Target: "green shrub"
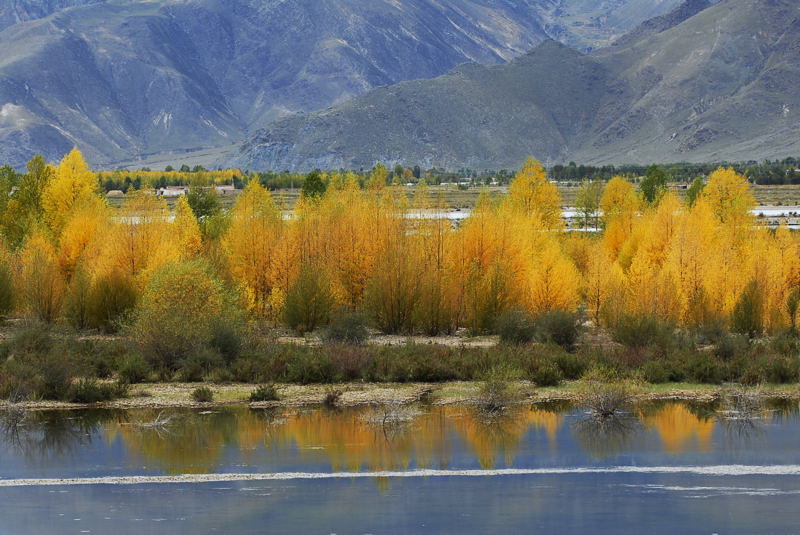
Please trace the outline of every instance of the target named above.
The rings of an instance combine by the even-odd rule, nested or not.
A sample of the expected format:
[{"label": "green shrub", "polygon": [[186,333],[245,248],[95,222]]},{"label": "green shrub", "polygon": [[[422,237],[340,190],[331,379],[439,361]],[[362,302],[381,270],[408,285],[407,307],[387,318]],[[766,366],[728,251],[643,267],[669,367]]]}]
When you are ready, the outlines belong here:
[{"label": "green shrub", "polygon": [[559,353],[554,357],[554,361],[560,370],[564,379],[571,380],[579,379],[589,366],[583,356],[570,353]]},{"label": "green shrub", "polygon": [[724,363],[719,360],[715,355],[705,352],[697,352],[689,357],[686,363],[686,374],[690,380],[696,383],[707,384],[719,384],[725,379],[728,372]]},{"label": "green shrub", "polygon": [[276,388],[273,384],[267,384],[258,387],[250,393],[249,400],[251,402],[279,401],[280,398]]},{"label": "green shrub", "polygon": [[5,262],[0,265],[0,317],[6,317],[14,308],[14,287],[13,276],[10,268]]},{"label": "green shrub", "polygon": [[92,378],[83,378],[72,384],[68,392],[67,397],[68,401],[75,403],[81,403],[85,404],[112,401],[125,394],[128,386],[124,383],[113,384],[107,383],[100,383],[96,380]]},{"label": "green shrub", "polygon": [[340,376],[336,366],[328,354],[316,351],[312,347],[303,351],[298,351],[293,354],[291,359],[287,360],[284,380],[287,382],[304,384],[321,383],[329,383],[338,381]]},{"label": "green shrub", "polygon": [[337,370],[337,374],[342,380],[349,381],[360,379],[364,377],[366,371],[375,355],[374,349],[366,346],[355,346],[350,344],[338,343],[326,344],[320,349],[333,363]]},{"label": "green shrub", "polygon": [[670,382],[670,371],[669,367],[665,362],[658,360],[650,360],[643,365],[641,369],[644,380],[651,384],[658,384]]},{"label": "green shrub", "polygon": [[205,376],[211,373],[211,371],[224,365],[223,361],[219,353],[209,347],[198,351],[182,361],[178,371],[178,377],[185,382],[201,382]]},{"label": "green shrub", "polygon": [[334,299],[330,290],[330,283],[317,267],[305,263],[301,266],[298,278],[292,285],[287,293],[284,309],[284,320],[289,327],[301,334],[314,331],[315,329],[328,323],[334,304]]},{"label": "green shrub", "polygon": [[354,344],[360,344],[366,341],[370,337],[363,318],[359,313],[343,313],[335,316],[329,324],[323,334],[323,339],[328,342],[340,342]]},{"label": "green shrub", "polygon": [[558,345],[568,352],[573,350],[581,333],[581,325],[579,315],[565,311],[555,310],[543,314],[537,318],[537,337],[541,342],[552,343]]},{"label": "green shrub", "polygon": [[57,354],[50,354],[44,359],[40,361],[40,365],[41,383],[37,393],[44,399],[51,400],[62,400],[67,399],[75,372],[72,361],[63,355]]},{"label": "green shrub", "polygon": [[135,384],[143,382],[147,380],[152,370],[146,359],[141,355],[137,353],[125,356],[119,364],[118,373],[121,379],[130,384]]},{"label": "green shrub", "polygon": [[88,306],[91,283],[90,276],[82,269],[78,269],[73,275],[69,285],[68,285],[62,308],[62,315],[69,325],[78,330],[86,329],[89,325]]},{"label": "green shrub", "polygon": [[491,414],[499,412],[506,408],[509,405],[515,402],[519,395],[512,382],[517,379],[517,372],[507,366],[498,366],[489,370],[483,377],[478,396],[478,402],[482,411]]},{"label": "green shrub", "polygon": [[29,356],[43,356],[50,352],[55,342],[48,329],[43,326],[33,326],[20,331],[4,344],[8,347],[8,355],[17,358]]},{"label": "green shrub", "polygon": [[762,316],[763,298],[763,293],[757,280],[752,280],[745,288],[737,303],[735,305],[731,317],[732,331],[746,335],[752,338],[757,336],[762,333],[763,320]]},{"label": "green shrub", "polygon": [[198,403],[207,403],[212,402],[214,397],[213,392],[210,388],[205,386],[201,386],[193,390],[191,395],[193,400]]},{"label": "green shrub", "polygon": [[771,344],[772,348],[781,355],[788,357],[795,357],[800,356],[800,338],[796,329],[790,328],[790,329],[779,333],[772,339]]},{"label": "green shrub", "polygon": [[765,366],[765,375],[768,382],[773,383],[785,384],[796,383],[800,378],[800,364],[797,358],[793,358],[781,356],[777,356],[768,360]]},{"label": "green shrub", "polygon": [[210,345],[213,349],[217,350],[226,362],[230,363],[241,354],[243,344],[241,331],[237,328],[233,320],[226,318],[218,318],[212,322]]},{"label": "green shrub", "polygon": [[499,335],[501,343],[512,344],[526,344],[532,342],[536,335],[536,325],[532,316],[527,311],[516,309],[504,313],[497,317],[494,328],[495,332]]},{"label": "green shrub", "polygon": [[541,360],[529,370],[528,377],[532,381],[539,387],[545,387],[558,386],[562,379],[562,374],[560,368],[553,362]]},{"label": "green shrub", "polygon": [[749,342],[747,338],[739,334],[729,333],[723,333],[718,339],[714,349],[714,354],[721,359],[727,361],[733,360],[736,357],[745,353],[749,347]]},{"label": "green shrub", "polygon": [[676,345],[673,325],[659,321],[655,316],[641,315],[623,315],[612,327],[612,338],[627,347],[634,349],[640,349],[655,345],[665,350]]},{"label": "green shrub", "polygon": [[88,298],[87,307],[88,325],[106,332],[117,332],[120,320],[134,308],[137,298],[137,290],[134,282],[131,277],[119,271],[114,271],[97,279],[92,286]]},{"label": "green shrub", "polygon": [[172,262],[158,270],[147,286],[134,314],[133,335],[146,355],[158,365],[174,371],[182,361],[199,350],[208,347],[212,338],[214,321],[228,312],[228,304],[221,283],[212,276],[208,265],[203,261]]}]

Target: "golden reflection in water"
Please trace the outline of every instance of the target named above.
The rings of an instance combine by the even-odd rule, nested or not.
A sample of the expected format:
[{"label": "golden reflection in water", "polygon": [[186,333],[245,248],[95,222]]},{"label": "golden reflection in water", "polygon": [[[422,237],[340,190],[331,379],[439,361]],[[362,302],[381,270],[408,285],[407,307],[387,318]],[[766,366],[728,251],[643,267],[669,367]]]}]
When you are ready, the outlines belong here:
[{"label": "golden reflection in water", "polygon": [[709,452],[711,448],[711,442],[714,425],[714,419],[701,417],[693,413],[686,405],[678,403],[671,403],[665,405],[654,412],[641,415],[642,421],[647,428],[656,430],[662,442],[665,452],[673,455],[682,453],[695,444],[699,452]]},{"label": "golden reflection in water", "polygon": [[396,423],[385,425],[378,408],[354,409],[341,411],[281,409],[264,410],[228,409],[205,415],[187,411],[179,413],[163,426],[151,425],[159,416],[156,411],[141,411],[130,421],[110,424],[106,429],[106,440],[110,442],[119,437],[135,463],[158,468],[170,474],[211,472],[218,465],[225,446],[237,446],[246,460],[261,447],[280,450],[296,449],[302,459],[327,461],[333,471],[379,471],[408,469],[412,462],[419,468],[447,468],[450,462],[452,437],[459,437],[470,449],[484,468],[494,468],[501,457],[507,466],[511,465],[529,429],[545,432],[552,450],[556,449],[556,435],[563,422],[562,414],[534,407],[514,409],[497,418],[483,418],[470,407],[446,406],[408,413]]}]

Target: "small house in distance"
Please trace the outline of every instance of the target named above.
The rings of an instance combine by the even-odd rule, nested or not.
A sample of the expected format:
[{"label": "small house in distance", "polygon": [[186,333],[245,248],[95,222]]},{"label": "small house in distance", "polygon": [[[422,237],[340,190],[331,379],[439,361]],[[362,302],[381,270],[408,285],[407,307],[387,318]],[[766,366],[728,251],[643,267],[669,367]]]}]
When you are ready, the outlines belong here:
[{"label": "small house in distance", "polygon": [[187,194],[189,190],[189,186],[168,186],[164,187],[161,187],[156,190],[156,195],[164,197],[177,197],[182,196]]},{"label": "small house in distance", "polygon": [[215,187],[217,194],[222,195],[236,194],[235,193],[235,189],[234,185],[216,185]]}]

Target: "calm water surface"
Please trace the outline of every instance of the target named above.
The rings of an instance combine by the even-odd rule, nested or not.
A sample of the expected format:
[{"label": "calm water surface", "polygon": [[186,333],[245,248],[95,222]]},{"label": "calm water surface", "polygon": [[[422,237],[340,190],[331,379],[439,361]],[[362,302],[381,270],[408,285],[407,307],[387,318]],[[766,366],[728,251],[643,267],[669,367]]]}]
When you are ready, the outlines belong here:
[{"label": "calm water surface", "polygon": [[[484,533],[781,533],[800,533],[800,420],[797,403],[769,404],[752,419],[739,418],[720,407],[672,402],[645,404],[614,424],[594,425],[581,410],[563,404],[521,407],[499,418],[484,418],[469,407],[417,407],[253,410],[243,407],[210,410],[50,411],[0,414],[0,534],[125,533],[309,533],[313,534]],[[195,481],[190,475],[218,474],[212,482]],[[241,474],[258,474],[255,480],[242,480]]]}]

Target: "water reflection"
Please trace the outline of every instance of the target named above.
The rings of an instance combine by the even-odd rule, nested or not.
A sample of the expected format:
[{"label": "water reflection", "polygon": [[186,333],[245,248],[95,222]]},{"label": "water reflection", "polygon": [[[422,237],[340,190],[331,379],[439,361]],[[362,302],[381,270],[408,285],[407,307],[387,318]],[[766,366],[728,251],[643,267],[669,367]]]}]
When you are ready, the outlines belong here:
[{"label": "water reflection", "polygon": [[333,471],[382,471],[421,468],[444,469],[476,465],[484,469],[518,466],[520,456],[527,465],[544,455],[557,465],[559,456],[580,454],[600,460],[649,448],[670,456],[713,452],[715,430],[735,444],[765,434],[767,422],[799,417],[797,401],[767,403],[748,415],[723,404],[719,406],[674,402],[640,404],[631,411],[612,418],[588,418],[569,404],[518,406],[490,419],[468,406],[401,406],[344,408],[339,410],[286,408],[256,409],[240,407],[198,411],[189,409],[113,411],[8,411],[0,415],[0,446],[14,458],[41,465],[70,466],[68,460],[91,448],[112,452],[129,471],[147,470],[169,474],[207,473],[222,470],[276,470],[290,458],[296,467],[310,464]]},{"label": "water reflection", "polygon": [[692,405],[685,403],[663,403],[646,405],[640,408],[640,418],[645,427],[655,430],[659,435],[665,452],[674,455],[680,454],[693,449],[702,452],[710,452],[715,421],[714,423],[713,413],[707,413],[693,409]]},{"label": "water reflection", "polygon": [[587,415],[573,424],[573,431],[576,438],[586,452],[596,458],[604,458],[618,455],[629,449],[634,440],[642,429],[641,423],[630,414],[623,413],[602,417],[597,417],[591,414]]}]

